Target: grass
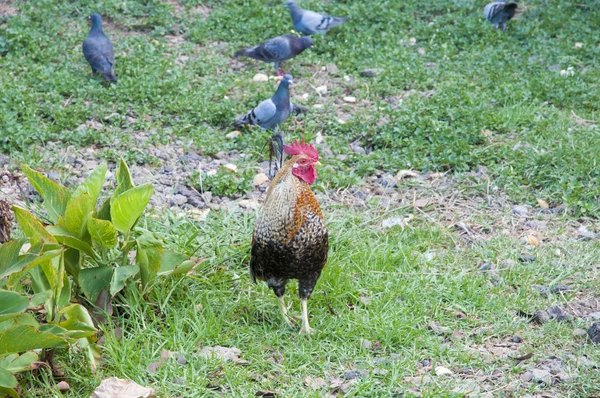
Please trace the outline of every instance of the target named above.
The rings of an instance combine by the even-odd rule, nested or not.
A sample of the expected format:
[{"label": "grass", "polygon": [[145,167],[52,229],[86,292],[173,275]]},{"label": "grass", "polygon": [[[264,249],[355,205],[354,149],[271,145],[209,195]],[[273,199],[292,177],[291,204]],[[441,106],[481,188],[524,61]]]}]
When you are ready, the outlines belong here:
[{"label": "grass", "polygon": [[[419,387],[424,396],[463,396],[450,391],[463,381],[475,378],[465,368],[488,376],[500,370],[499,379],[480,383],[482,392],[493,388],[500,397],[543,391],[544,386],[518,383],[525,364],[475,351],[520,335],[519,352],[535,352],[532,361],[571,351],[575,359],[584,355],[599,363],[598,349],[572,337],[573,328],[586,326],[582,318],[570,323],[551,322],[535,327],[515,312],[531,312],[576,298],[572,294],[544,297],[533,286],[567,282],[582,292],[598,292],[598,243],[569,239],[566,227],[548,230],[549,242],[532,249],[515,236],[493,233],[490,238],[467,246],[454,228],[416,212],[417,221],[404,229],[379,230],[380,220],[392,215],[372,207],[363,212],[332,205],[325,209],[332,238],[329,264],[310,303],[311,319],[318,332],[310,340],[286,328],[280,320],[275,300],[265,286],[252,286],[246,269],[253,218],[245,213],[213,212],[204,223],[163,213],[144,221],[161,230],[174,246],[206,256],[205,269],[192,278],[168,281],[156,287],[149,304],[132,293],[122,299],[121,340],[107,333],[102,370],[96,376],[84,373],[79,355],[61,356],[75,397],[88,395],[102,378],[117,374],[156,387],[161,396],[253,395],[256,391],[274,390],[281,396],[322,396],[325,391],[305,386],[304,377],[341,378],[347,370],[371,370],[349,387],[348,396],[414,395],[404,377],[420,375],[418,361],[428,359],[455,372],[454,377],[437,377]],[[311,109],[297,124],[286,122],[290,137],[322,137],[335,156],[326,158],[316,189],[322,192],[359,185],[376,172],[396,173],[400,169],[449,172],[460,182],[469,183],[472,173],[485,165],[489,182],[472,195],[491,192],[506,193],[512,202],[533,204],[541,197],[552,206],[567,205],[571,212],[558,220],[570,224],[576,219],[594,223],[600,215],[599,129],[600,79],[598,36],[600,21],[594,6],[558,0],[532,0],[519,5],[524,12],[503,32],[496,31],[481,17],[484,3],[441,1],[320,2],[306,0],[304,6],[350,17],[352,21],[315,40],[315,47],[286,64],[295,79],[294,100]],[[279,1],[88,1],[13,1],[19,14],[0,18],[0,150],[15,161],[24,160],[41,169],[61,169],[60,160],[52,162],[36,153],[35,148],[73,147],[97,149],[100,157],[112,160],[124,155],[128,161],[155,167],[161,161],[144,152],[144,145],[179,142],[204,156],[235,150],[248,154],[237,166],[248,171],[261,159],[266,134],[250,129],[234,140],[225,137],[234,118],[273,94],[275,85],[251,81],[257,71],[271,72],[271,66],[251,63],[235,71],[230,56],[238,48],[290,31],[289,17]],[[105,30],[115,45],[118,84],[108,87],[92,77],[79,48],[88,30],[84,17],[95,11],[105,16]],[[566,359],[577,378],[554,387],[563,397],[599,394],[596,374],[570,359]],[[247,364],[209,362],[198,357],[196,346],[237,346]],[[145,368],[160,358],[161,349],[184,353],[188,362],[184,367],[169,359],[153,375]],[[26,378],[31,394],[53,395],[53,379]],[[460,332],[447,340],[426,329],[431,320]],[[518,257],[533,249],[538,260],[533,263],[518,263]],[[483,262],[495,263],[500,270],[489,273],[477,271]],[[225,194],[232,187],[217,176],[213,185]],[[140,131],[153,132],[142,146],[133,137]],[[234,188],[238,195],[250,184],[250,173]],[[361,76],[364,68],[382,69],[374,79]],[[339,317],[329,315],[324,290]],[[367,155],[352,152],[353,141],[366,149]],[[328,94],[317,96],[314,87],[328,85]],[[357,105],[342,102],[348,94],[357,98]],[[496,218],[481,221],[494,230]],[[322,71],[333,63],[339,72]],[[564,267],[553,266],[553,259],[566,263]],[[515,266],[501,266],[505,260],[515,261]]]}]

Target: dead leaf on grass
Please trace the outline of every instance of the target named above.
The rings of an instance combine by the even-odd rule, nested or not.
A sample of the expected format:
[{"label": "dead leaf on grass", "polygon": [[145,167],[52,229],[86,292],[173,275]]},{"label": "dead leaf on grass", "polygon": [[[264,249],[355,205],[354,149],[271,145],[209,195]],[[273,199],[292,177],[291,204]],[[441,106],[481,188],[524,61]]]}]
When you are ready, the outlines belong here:
[{"label": "dead leaf on grass", "polygon": [[423,199],[418,199],[414,201],[413,205],[418,208],[423,208],[429,205],[430,204],[430,200],[425,198],[421,198]]},{"label": "dead leaf on grass", "polygon": [[533,246],[539,246],[539,242],[538,238],[532,235],[528,235],[526,238],[528,244],[532,245]]},{"label": "dead leaf on grass", "polygon": [[531,353],[528,353],[518,357],[512,357],[510,356],[508,357],[514,360],[520,362],[529,359],[533,357],[533,352],[529,352]]},{"label": "dead leaf on grass", "polygon": [[238,363],[242,361],[239,356],[241,355],[241,350],[235,347],[229,347],[215,346],[213,347],[207,346],[202,348],[198,354],[199,357],[206,359],[218,359],[222,360],[226,362],[229,361]]},{"label": "dead leaf on grass", "polygon": [[157,398],[155,391],[152,388],[144,387],[132,381],[113,377],[103,380],[101,383],[92,394],[90,398],[112,398],[116,397],[123,398]]},{"label": "dead leaf on grass", "polygon": [[304,384],[309,387],[310,387],[315,390],[323,388],[328,386],[327,382],[322,378],[320,377],[314,378],[310,376],[307,376],[304,380]]},{"label": "dead leaf on grass", "polygon": [[162,361],[156,361],[158,362],[153,362],[148,365],[147,369],[150,374],[155,374],[162,365]]},{"label": "dead leaf on grass", "polygon": [[549,204],[544,200],[539,198],[537,199],[536,199],[538,204],[541,209],[547,209],[549,208]]}]

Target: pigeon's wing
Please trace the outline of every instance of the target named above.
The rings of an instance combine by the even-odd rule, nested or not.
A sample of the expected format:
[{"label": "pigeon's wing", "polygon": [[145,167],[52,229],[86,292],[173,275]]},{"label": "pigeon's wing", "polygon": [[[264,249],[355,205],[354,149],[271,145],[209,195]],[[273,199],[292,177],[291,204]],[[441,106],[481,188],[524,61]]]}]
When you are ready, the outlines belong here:
[{"label": "pigeon's wing", "polygon": [[305,28],[304,33],[310,32],[310,34],[319,33],[323,33],[323,28],[327,23],[328,16],[324,15],[308,10],[302,10],[302,16],[298,24]]},{"label": "pigeon's wing", "polygon": [[105,74],[110,74],[113,69],[114,61],[114,52],[113,47],[110,41],[107,37],[88,37],[83,41],[83,53],[90,66],[95,70]]},{"label": "pigeon's wing", "polygon": [[275,115],[277,111],[277,108],[275,104],[271,99],[268,99],[263,101],[257,106],[248,113],[237,120],[234,124],[237,126],[249,124],[254,125],[258,125],[262,127],[272,119]]},{"label": "pigeon's wing", "polygon": [[484,9],[484,14],[487,20],[488,18],[488,20],[493,23],[497,21],[502,14],[503,8],[504,10],[505,3],[501,2],[494,2],[486,5]]},{"label": "pigeon's wing", "polygon": [[263,44],[265,52],[269,54],[272,60],[284,60],[289,58],[293,55],[291,49],[290,38],[288,34],[283,36],[279,36],[270,40]]}]

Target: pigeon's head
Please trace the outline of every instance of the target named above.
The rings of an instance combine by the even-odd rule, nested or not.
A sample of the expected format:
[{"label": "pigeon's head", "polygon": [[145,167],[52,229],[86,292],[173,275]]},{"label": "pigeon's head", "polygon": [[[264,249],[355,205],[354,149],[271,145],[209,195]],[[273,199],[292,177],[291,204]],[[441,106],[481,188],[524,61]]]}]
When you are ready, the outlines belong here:
[{"label": "pigeon's head", "polygon": [[305,48],[312,48],[314,44],[314,43],[313,39],[309,36],[303,36],[302,38],[301,36],[302,47]]},{"label": "pigeon's head", "polygon": [[285,74],[282,79],[280,84],[281,84],[285,85],[289,87],[293,85],[293,79],[291,75],[289,74]]},{"label": "pigeon's head", "polygon": [[286,1],[286,2],[284,7],[288,8],[292,8],[292,7],[296,6],[295,1],[291,0],[290,0]]},{"label": "pigeon's head", "polygon": [[97,13],[93,13],[87,18],[91,23],[93,27],[101,27],[102,25],[102,20],[101,16]]}]

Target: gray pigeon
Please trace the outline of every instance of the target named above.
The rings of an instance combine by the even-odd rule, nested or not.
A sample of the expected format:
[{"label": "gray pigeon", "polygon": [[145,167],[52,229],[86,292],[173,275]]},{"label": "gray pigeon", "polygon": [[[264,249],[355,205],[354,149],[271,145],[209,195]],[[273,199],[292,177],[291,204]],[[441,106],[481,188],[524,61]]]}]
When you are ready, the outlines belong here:
[{"label": "gray pigeon", "polygon": [[517,3],[513,2],[507,3],[504,1],[498,1],[487,4],[484,9],[484,14],[487,20],[494,25],[495,29],[498,29],[499,25],[501,25],[503,31],[506,30],[506,26],[508,21],[514,16],[517,8]]},{"label": "gray pigeon", "polygon": [[275,94],[269,99],[263,101],[248,113],[234,122],[234,126],[251,125],[257,125],[266,130],[272,128],[277,132],[279,124],[283,123],[290,115],[293,109],[293,106],[290,100],[289,88],[293,83],[291,74],[285,74],[282,79]]},{"label": "gray pigeon", "polygon": [[285,7],[289,8],[294,28],[298,31],[306,35],[312,35],[318,33],[324,35],[331,28],[342,24],[349,20],[349,18],[343,17],[333,17],[306,10],[299,8],[293,0],[286,1]]},{"label": "gray pigeon", "polygon": [[290,59],[303,52],[304,50],[313,46],[313,40],[309,37],[299,37],[289,34],[276,37],[256,46],[246,48],[236,52],[233,56],[237,57],[244,56],[266,62],[273,62],[276,71],[278,71],[281,62]]},{"label": "gray pigeon", "polygon": [[114,53],[113,46],[110,40],[104,33],[102,29],[102,20],[100,14],[94,13],[88,18],[92,24],[89,34],[83,42],[83,54],[90,65],[92,69],[92,73],[100,72],[108,82],[116,82],[117,80],[114,70]]}]

